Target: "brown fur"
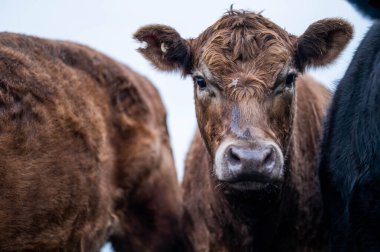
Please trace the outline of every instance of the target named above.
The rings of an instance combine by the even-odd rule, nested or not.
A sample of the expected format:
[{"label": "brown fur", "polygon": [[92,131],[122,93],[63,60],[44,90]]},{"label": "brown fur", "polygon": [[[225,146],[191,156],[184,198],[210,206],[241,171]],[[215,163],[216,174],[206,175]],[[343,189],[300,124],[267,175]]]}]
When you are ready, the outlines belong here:
[{"label": "brown fur", "polygon": [[187,232],[195,247],[195,251],[321,251],[326,242],[321,217],[321,202],[316,165],[316,157],[320,134],[322,119],[331,94],[323,87],[307,77],[300,77],[296,84],[297,88],[296,109],[293,127],[293,131],[287,164],[289,172],[286,176],[281,198],[277,202],[274,197],[263,195],[264,200],[257,200],[255,194],[238,197],[231,191],[215,180],[214,176],[209,172],[212,167],[212,160],[198,131],[195,136],[187,157],[183,184],[185,209],[189,212],[186,220]]},{"label": "brown fur", "polygon": [[69,42],[55,41],[8,33],[0,33],[0,245],[0,251],[97,251],[110,236],[117,251],[165,251],[180,249],[179,220],[181,213],[181,202],[165,120],[165,110],[158,93],[148,80],[121,64],[87,47]]},{"label": "brown fur", "polygon": [[[193,63],[201,62],[207,66],[211,72],[215,74],[216,78],[220,78],[219,82],[230,83],[234,79],[241,77],[246,77],[238,83],[241,86],[252,88],[256,96],[263,95],[264,90],[273,83],[278,70],[287,63],[292,49],[292,43],[288,34],[279,27],[258,15],[252,14],[238,14],[233,12],[223,17],[210,27],[203,32],[198,38],[191,41],[193,52]],[[243,76],[235,76],[240,73]],[[241,98],[238,94],[238,99]]]},{"label": "brown fur", "polygon": [[[184,40],[170,27],[158,25],[144,27],[135,33],[135,39],[147,42],[147,47],[139,49],[141,53],[161,70],[181,70],[183,74],[193,76],[195,83],[194,87],[195,105],[199,130],[196,134],[188,155],[183,183],[186,231],[196,251],[317,251],[323,249],[325,245],[323,226],[321,219],[321,201],[317,176],[316,157],[322,119],[330,96],[329,91],[303,73],[307,67],[327,64],[338,56],[352,36],[352,26],[340,19],[325,19],[312,24],[300,38],[292,35],[259,14],[248,12],[231,10],[196,38]],[[228,146],[239,145],[251,150],[263,148],[264,143],[275,149],[283,173],[259,189],[238,189],[227,179],[236,177],[236,171],[222,170],[219,162],[227,156],[227,152],[219,151]],[[294,84],[294,78],[298,73],[299,79]],[[170,61],[175,56],[181,60]],[[259,168],[250,166],[251,171]],[[170,66],[164,69],[161,65]]]}]

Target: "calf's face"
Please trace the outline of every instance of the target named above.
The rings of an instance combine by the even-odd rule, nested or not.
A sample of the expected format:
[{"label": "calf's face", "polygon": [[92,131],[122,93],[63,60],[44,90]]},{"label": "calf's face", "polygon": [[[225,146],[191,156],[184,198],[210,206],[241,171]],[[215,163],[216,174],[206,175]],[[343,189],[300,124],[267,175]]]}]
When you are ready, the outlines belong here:
[{"label": "calf's face", "polygon": [[352,27],[341,19],[325,19],[312,24],[301,37],[291,35],[259,14],[250,12],[230,11],[196,38],[185,40],[172,28],[160,25],[145,26],[136,32],[135,38],[147,44],[138,50],[160,70],[180,70],[185,75],[190,75],[194,81],[194,93],[198,125],[207,149],[213,160],[213,173],[218,180],[238,190],[260,190],[271,184],[277,184],[284,180],[284,162],[290,142],[293,121],[295,94],[295,78],[309,66],[321,66],[329,63],[336,58],[352,36]]}]

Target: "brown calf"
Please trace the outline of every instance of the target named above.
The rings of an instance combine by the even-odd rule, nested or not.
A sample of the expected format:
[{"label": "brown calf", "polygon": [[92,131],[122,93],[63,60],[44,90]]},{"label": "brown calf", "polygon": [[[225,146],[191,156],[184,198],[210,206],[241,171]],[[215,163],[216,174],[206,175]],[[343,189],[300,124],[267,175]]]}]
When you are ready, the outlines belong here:
[{"label": "brown calf", "polygon": [[306,67],[326,65],[336,58],[352,36],[352,27],[341,19],[325,19],[312,24],[301,37],[297,37],[288,33],[259,14],[232,10],[194,39],[185,40],[172,28],[161,25],[145,26],[135,33],[135,38],[146,43],[146,47],[138,50],[157,67],[163,70],[179,70],[185,75],[191,75],[194,80],[195,105],[199,131],[196,135],[187,158],[184,182],[184,202],[188,212],[187,220],[187,231],[196,251],[312,251],[321,249],[324,245],[321,220],[321,202],[315,162],[322,118],[330,96],[329,91],[306,76],[301,75]]},{"label": "brown calf", "polygon": [[149,81],[125,66],[89,48],[74,43],[46,40],[16,34],[0,33],[0,251],[97,251],[110,236],[116,251],[167,251],[179,249],[179,218],[181,214],[181,202],[165,119],[165,110],[158,93]]}]

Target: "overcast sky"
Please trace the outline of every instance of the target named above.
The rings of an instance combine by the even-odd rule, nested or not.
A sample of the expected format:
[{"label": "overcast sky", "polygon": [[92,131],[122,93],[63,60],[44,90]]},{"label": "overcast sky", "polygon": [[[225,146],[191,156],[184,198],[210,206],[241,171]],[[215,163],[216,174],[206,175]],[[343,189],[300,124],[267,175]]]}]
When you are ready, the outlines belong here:
[{"label": "overcast sky", "polygon": [[[92,47],[128,65],[138,72],[148,77],[159,90],[161,94],[168,111],[168,123],[176,162],[178,177],[182,179],[184,158],[190,143],[196,124],[193,101],[192,83],[190,78],[181,79],[179,75],[163,73],[156,70],[140,55],[134,50],[139,46],[132,38],[132,34],[140,27],[147,24],[158,23],[172,26],[185,38],[195,37],[219,18],[229,7],[233,3],[236,9],[248,9],[252,11],[263,11],[262,15],[270,19],[291,33],[299,35],[312,23],[320,19],[331,17],[342,17],[353,24],[355,30],[354,39],[336,63],[328,67],[310,72],[314,77],[328,86],[333,88],[346,69],[359,42],[370,25],[370,21],[363,18],[348,4],[342,0],[253,0],[235,1],[217,0],[212,1],[202,0],[181,1],[177,0],[150,0],[106,0],[44,0],[22,0],[0,0],[0,31],[6,31],[22,33],[48,38],[75,41]],[[103,251],[110,251],[109,246]]]}]

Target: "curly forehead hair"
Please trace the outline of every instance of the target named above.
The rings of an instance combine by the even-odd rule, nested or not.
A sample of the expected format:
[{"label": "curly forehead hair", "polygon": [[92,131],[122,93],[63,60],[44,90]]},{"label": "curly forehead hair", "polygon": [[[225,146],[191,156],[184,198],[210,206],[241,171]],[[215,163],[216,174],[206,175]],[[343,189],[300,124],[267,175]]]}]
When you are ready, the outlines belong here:
[{"label": "curly forehead hair", "polygon": [[222,18],[208,28],[197,38],[192,41],[194,56],[193,61],[194,65],[200,62],[205,65],[216,78],[221,78],[222,83],[229,83],[233,80],[240,79],[239,76],[235,76],[234,73],[243,73],[251,77],[255,82],[249,81],[238,84],[256,86],[256,91],[261,92],[266,88],[261,85],[271,85],[272,81],[279,69],[283,67],[287,62],[293,50],[292,36],[283,29],[262,16],[258,13],[235,10],[231,9],[224,14]]}]

